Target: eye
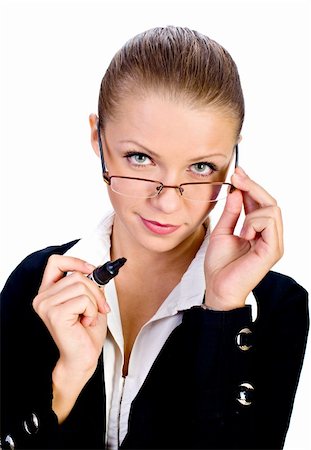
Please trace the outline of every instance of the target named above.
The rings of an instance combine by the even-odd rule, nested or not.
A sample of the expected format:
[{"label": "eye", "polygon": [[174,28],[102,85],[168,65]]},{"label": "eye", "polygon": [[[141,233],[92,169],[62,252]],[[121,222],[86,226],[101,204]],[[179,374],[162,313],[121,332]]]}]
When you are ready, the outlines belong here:
[{"label": "eye", "polygon": [[150,158],[145,154],[144,153],[136,152],[127,152],[125,156],[130,163],[136,166],[145,166],[150,164],[151,162]]},{"label": "eye", "polygon": [[202,176],[208,176],[217,171],[217,166],[216,168],[215,164],[206,162],[199,162],[191,165],[189,170],[195,174]]}]

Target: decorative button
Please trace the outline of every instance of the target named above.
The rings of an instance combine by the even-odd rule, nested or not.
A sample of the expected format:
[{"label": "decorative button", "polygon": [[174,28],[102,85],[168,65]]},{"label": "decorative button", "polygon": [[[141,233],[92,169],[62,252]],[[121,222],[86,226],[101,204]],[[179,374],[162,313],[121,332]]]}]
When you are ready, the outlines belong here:
[{"label": "decorative button", "polygon": [[39,426],[39,421],[37,415],[34,413],[32,413],[29,419],[30,420],[24,420],[23,422],[23,426],[26,432],[31,435],[37,433]]},{"label": "decorative button", "polygon": [[249,383],[243,383],[239,385],[239,389],[236,400],[241,404],[244,406],[249,406],[253,402],[254,392],[254,387]]},{"label": "decorative button", "polygon": [[252,341],[252,331],[248,328],[244,328],[240,330],[236,337],[236,342],[239,348],[243,351],[245,351],[249,350],[252,346],[251,339]]},{"label": "decorative button", "polygon": [[4,442],[9,445],[10,450],[14,450],[15,448],[15,443],[13,439],[10,434],[8,434],[5,439]]}]

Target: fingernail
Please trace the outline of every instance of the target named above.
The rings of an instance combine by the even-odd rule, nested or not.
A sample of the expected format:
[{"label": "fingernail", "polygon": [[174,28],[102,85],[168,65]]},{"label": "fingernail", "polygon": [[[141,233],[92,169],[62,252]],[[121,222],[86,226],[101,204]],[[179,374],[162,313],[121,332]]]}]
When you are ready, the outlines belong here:
[{"label": "fingernail", "polygon": [[104,304],[105,310],[106,308],[107,313],[111,311],[111,310],[108,304],[105,302]]}]

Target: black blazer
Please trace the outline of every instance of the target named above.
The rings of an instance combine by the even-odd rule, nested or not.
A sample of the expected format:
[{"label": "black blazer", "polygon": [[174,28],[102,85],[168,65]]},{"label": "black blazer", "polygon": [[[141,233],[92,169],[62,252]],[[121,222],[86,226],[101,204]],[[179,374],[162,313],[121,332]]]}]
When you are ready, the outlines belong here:
[{"label": "black blazer", "polygon": [[[182,323],[171,333],[132,404],[130,411],[128,433],[119,448],[124,449],[282,449],[289,422],[305,349],[308,326],[307,292],[289,277],[270,271],[253,291],[258,304],[258,319],[252,324],[250,306],[226,312],[217,312],[194,307],[184,312]],[[2,334],[1,395],[1,426],[3,447],[40,449],[93,449],[104,448],[105,425],[105,392],[103,358],[99,358],[97,370],[82,391],[70,415],[60,427],[51,408],[52,395],[51,374],[58,357],[58,350],[43,323],[32,309],[32,300],[36,296],[48,257],[53,253],[64,254],[77,240],[64,245],[46,248],[29,256],[15,269],[3,289],[1,303]]]}]

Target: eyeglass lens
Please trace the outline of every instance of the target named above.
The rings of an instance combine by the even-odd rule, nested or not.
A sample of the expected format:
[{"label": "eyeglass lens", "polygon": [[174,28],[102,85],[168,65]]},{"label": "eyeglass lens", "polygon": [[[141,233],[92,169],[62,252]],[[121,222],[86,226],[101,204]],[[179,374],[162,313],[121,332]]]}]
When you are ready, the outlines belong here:
[{"label": "eyeglass lens", "polygon": [[[117,193],[127,197],[140,198],[149,198],[156,197],[162,190],[162,184],[158,182],[113,176],[110,180],[110,185],[112,190]],[[230,190],[231,185],[227,183],[218,183],[204,184],[197,183],[195,184],[185,184],[181,185],[180,192],[183,198],[194,201],[211,202],[218,201],[226,198]],[[163,186],[163,190],[168,188]],[[178,187],[174,189],[178,191]]]}]

